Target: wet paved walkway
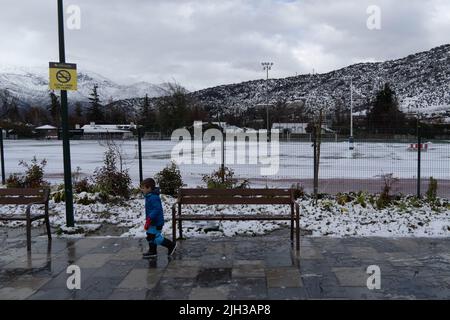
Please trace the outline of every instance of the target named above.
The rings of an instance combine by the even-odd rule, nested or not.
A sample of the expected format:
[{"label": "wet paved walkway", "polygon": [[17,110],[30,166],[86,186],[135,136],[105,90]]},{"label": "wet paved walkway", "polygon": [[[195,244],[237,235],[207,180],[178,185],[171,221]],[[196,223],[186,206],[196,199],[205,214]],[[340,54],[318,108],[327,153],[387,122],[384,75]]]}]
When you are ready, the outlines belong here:
[{"label": "wet paved walkway", "polygon": [[[26,254],[24,238],[3,239],[0,249],[0,299],[244,299],[450,299],[450,239],[398,238],[302,238],[300,256],[291,250],[288,230],[280,230],[265,236],[206,239],[191,239],[179,242],[179,247],[174,257],[168,260],[165,248],[159,248],[158,258],[151,260],[142,260],[141,253],[148,248],[143,239],[106,238],[54,239],[49,249],[45,237],[34,238],[31,255]],[[76,263],[81,269],[81,290],[68,291],[66,267]],[[381,271],[381,290],[369,290],[366,284],[369,276],[366,272],[369,265],[378,265]]]}]

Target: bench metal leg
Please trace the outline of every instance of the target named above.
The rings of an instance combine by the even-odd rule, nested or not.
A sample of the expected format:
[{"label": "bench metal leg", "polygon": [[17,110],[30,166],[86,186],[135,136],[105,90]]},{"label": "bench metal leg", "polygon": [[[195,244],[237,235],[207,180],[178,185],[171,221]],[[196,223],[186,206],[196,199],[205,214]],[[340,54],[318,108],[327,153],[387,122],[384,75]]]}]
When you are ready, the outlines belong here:
[{"label": "bench metal leg", "polygon": [[181,204],[179,204],[178,207],[178,213],[179,217],[178,221],[179,237],[181,240],[182,238],[182,227],[181,210]]},{"label": "bench metal leg", "polygon": [[174,205],[172,208],[172,239],[173,243],[176,243],[176,210]]},{"label": "bench metal leg", "polygon": [[300,251],[300,216],[299,207],[297,204],[296,211],[296,250],[299,251]]},{"label": "bench metal leg", "polygon": [[50,226],[48,210],[48,206],[46,204],[45,211],[45,221],[47,232],[48,238],[50,241],[52,237],[51,236],[51,230]]},{"label": "bench metal leg", "polygon": [[290,236],[291,242],[293,245],[294,237],[294,206],[292,203],[291,208],[291,228],[290,232],[291,230]]},{"label": "bench metal leg", "polygon": [[31,220],[29,216],[27,216],[26,225],[27,244],[27,251],[31,251]]}]

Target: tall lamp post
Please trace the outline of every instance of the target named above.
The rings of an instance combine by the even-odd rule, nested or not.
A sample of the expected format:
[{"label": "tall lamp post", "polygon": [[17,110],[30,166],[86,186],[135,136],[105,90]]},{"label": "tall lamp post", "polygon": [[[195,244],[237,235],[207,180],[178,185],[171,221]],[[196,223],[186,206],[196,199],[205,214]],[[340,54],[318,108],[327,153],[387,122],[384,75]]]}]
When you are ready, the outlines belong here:
[{"label": "tall lamp post", "polygon": [[[416,116],[416,123],[417,143],[417,157],[418,155],[417,162],[417,198],[421,198],[421,152],[422,148],[421,133],[421,125],[420,121],[421,115],[419,111],[416,112],[410,113]],[[411,110],[411,104],[408,109]],[[416,102],[417,104],[417,99]]]},{"label": "tall lamp post", "polygon": [[269,62],[262,62],[261,65],[263,66],[263,70],[266,71],[266,109],[267,125],[266,124],[267,131],[267,135],[269,132],[269,113],[268,94],[268,86],[269,72],[274,64],[275,63]]}]

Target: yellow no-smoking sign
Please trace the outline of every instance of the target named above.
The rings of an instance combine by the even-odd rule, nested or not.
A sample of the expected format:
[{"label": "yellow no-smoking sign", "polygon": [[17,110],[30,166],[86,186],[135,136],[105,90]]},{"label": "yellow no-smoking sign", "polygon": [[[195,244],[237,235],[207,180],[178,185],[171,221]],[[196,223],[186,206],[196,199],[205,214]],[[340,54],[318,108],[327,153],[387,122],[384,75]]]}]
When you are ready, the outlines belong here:
[{"label": "yellow no-smoking sign", "polygon": [[77,68],[76,64],[50,62],[49,65],[50,87],[51,90],[56,90],[77,91]]}]

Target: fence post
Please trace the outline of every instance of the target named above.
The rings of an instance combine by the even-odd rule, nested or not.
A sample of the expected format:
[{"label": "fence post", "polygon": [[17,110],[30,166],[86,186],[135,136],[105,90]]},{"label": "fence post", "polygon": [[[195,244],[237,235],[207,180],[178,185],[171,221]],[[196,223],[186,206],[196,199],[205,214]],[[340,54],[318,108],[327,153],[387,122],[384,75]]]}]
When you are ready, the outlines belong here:
[{"label": "fence post", "polygon": [[417,198],[421,198],[421,148],[422,150],[421,141],[420,123],[420,119],[418,114],[417,117],[417,129],[418,149],[418,153],[417,172]]},{"label": "fence post", "polygon": [[141,132],[141,128],[138,124],[137,128],[138,144],[138,150],[139,168],[139,173],[140,185],[143,181],[143,175],[142,156],[142,149]]},{"label": "fence post", "polygon": [[314,150],[313,154],[314,162],[314,184],[313,188],[314,196],[317,202],[318,188],[318,179],[317,172],[318,174],[317,166],[318,168],[317,157],[317,134],[316,127],[314,124],[313,133],[313,146]]},{"label": "fence post", "polygon": [[4,153],[3,134],[3,128],[0,128],[0,155],[1,167],[2,181],[2,185],[5,185],[6,183],[5,172]]}]

